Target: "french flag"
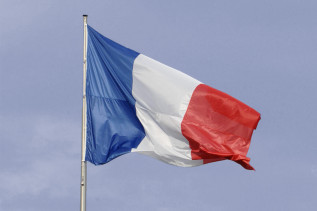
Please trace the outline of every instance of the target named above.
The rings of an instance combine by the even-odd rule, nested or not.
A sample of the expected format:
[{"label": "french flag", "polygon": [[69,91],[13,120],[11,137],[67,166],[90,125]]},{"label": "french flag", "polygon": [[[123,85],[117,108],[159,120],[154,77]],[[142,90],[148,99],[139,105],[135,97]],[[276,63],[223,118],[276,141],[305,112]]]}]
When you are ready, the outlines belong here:
[{"label": "french flag", "polygon": [[252,134],[260,119],[260,114],[250,107],[236,99],[197,80],[179,71],[116,43],[97,32],[88,25],[86,89],[86,109],[85,114],[86,124],[84,133],[86,137],[85,153],[85,160],[97,165],[104,164],[119,156],[131,152],[138,152],[155,158],[167,163],[178,166],[189,167],[222,160],[232,160],[250,170],[254,169],[249,163],[250,159],[247,155]]}]

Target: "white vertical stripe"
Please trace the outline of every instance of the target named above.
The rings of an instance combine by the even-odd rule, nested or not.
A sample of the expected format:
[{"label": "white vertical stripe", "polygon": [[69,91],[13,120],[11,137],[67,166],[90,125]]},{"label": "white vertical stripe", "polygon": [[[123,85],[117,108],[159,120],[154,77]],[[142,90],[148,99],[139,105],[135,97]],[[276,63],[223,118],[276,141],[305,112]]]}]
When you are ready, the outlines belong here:
[{"label": "white vertical stripe", "polygon": [[84,16],[84,47],[83,70],[83,104],[82,128],[82,140],[82,161],[85,161],[86,153],[86,145],[87,139],[86,141],[87,133],[87,110],[86,91],[86,87],[87,69],[87,58],[88,40],[88,36],[87,21],[87,17],[85,18]]},{"label": "white vertical stripe", "polygon": [[193,166],[202,164],[202,160],[192,160],[191,155],[191,150],[188,142],[181,132],[181,123],[186,111],[194,89],[201,83],[195,79],[177,70],[167,66],[141,54],[134,60],[133,73],[133,87],[132,91],[133,95],[136,100],[136,109],[137,115],[141,122],[146,132],[146,136],[137,148],[132,150],[151,156],[171,164],[181,166]]}]

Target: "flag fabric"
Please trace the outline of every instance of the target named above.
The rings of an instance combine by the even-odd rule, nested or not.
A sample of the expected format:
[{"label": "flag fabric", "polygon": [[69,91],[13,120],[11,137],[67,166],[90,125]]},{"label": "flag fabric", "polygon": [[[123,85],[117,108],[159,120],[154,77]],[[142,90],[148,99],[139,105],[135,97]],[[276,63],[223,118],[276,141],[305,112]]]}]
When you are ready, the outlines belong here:
[{"label": "flag fabric", "polygon": [[131,152],[138,152],[155,158],[167,163],[178,166],[189,167],[222,160],[231,160],[237,162],[245,168],[252,170],[247,154],[252,134],[260,119],[260,114],[255,110],[234,98],[203,83],[179,71],[125,47],[105,37],[96,31],[92,27],[88,26],[86,93],[86,149],[85,160],[97,165],[104,164],[119,156]]}]

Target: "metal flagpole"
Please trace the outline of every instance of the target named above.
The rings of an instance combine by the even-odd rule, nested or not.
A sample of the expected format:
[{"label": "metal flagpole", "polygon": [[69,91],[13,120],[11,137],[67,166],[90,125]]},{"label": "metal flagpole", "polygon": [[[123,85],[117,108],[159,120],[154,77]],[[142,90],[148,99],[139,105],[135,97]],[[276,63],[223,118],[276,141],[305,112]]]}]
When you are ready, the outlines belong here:
[{"label": "metal flagpole", "polygon": [[80,211],[86,211],[86,188],[87,177],[86,179],[87,173],[87,165],[85,160],[86,146],[86,83],[87,55],[87,19],[88,15],[83,15],[84,29],[84,47],[83,52],[84,50],[83,57],[83,97],[82,118],[82,145],[81,166],[81,174],[80,195]]}]

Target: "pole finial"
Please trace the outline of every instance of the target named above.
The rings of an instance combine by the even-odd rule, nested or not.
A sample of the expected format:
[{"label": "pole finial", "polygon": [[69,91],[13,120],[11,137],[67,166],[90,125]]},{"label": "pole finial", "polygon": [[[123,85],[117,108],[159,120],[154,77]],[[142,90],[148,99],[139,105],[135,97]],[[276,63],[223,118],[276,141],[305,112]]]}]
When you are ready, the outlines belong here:
[{"label": "pole finial", "polygon": [[83,14],[83,17],[88,17],[88,15],[87,14]]}]

